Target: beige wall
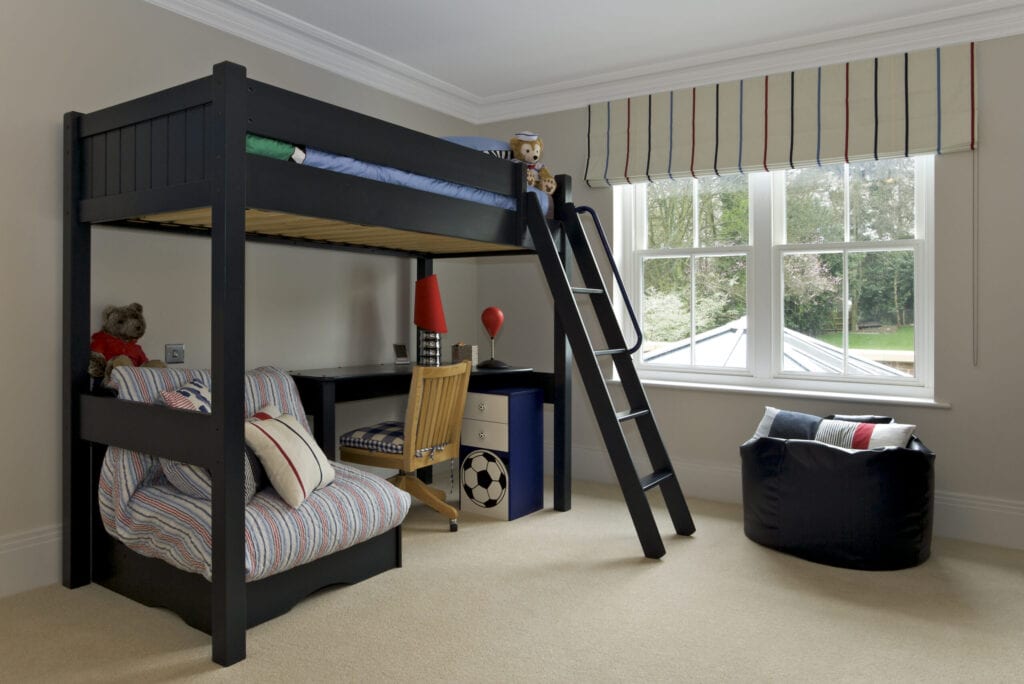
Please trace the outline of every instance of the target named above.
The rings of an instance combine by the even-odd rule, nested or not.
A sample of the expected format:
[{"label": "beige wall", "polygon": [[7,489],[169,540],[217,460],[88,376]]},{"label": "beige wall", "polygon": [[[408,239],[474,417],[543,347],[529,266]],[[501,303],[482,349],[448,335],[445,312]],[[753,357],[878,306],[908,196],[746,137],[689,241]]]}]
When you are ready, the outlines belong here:
[{"label": "beige wall", "polygon": [[[972,156],[966,153],[940,157],[936,160],[936,399],[951,408],[927,408],[656,387],[647,389],[665,439],[689,496],[740,501],[738,445],[750,436],[766,404],[812,413],[881,412],[918,425],[921,439],[936,451],[937,533],[1024,548],[1024,471],[1016,422],[1022,410],[1024,315],[1019,261],[1024,253],[1024,176],[1019,169],[1024,150],[1018,113],[1024,110],[1024,94],[1019,87],[1019,65],[1024,62],[1024,36],[981,43],[977,48],[980,150],[978,154],[980,223],[978,365],[974,366],[972,346]],[[608,230],[613,222],[611,190],[587,190],[584,182],[586,113],[585,109],[487,125],[484,134],[502,138],[525,128],[540,133],[545,141],[545,160],[551,170],[575,176],[575,203],[595,206]],[[508,317],[509,335],[548,337],[551,333],[550,298],[536,282],[543,276],[531,259],[503,265],[498,278],[490,268],[480,270],[480,287],[483,298],[520,300],[516,310],[527,318]],[[613,481],[613,475],[578,381],[574,404],[576,477]],[[529,352],[535,365],[549,367],[546,351],[535,347]],[[521,290],[532,300],[545,305],[525,304]]]},{"label": "beige wall", "polygon": [[[0,29],[0,134],[4,160],[0,167],[0,312],[5,323],[0,332],[7,389],[0,398],[0,433],[5,437],[0,459],[0,594],[17,586],[19,573],[53,582],[60,576],[55,554],[61,516],[60,495],[62,216],[62,113],[71,110],[87,112],[209,74],[214,63],[227,59],[246,65],[250,76],[438,136],[473,133],[475,128],[449,116],[420,107],[206,27],[138,0],[60,1],[5,1]],[[412,342],[409,293],[414,272],[411,261],[298,248],[251,245],[247,246],[246,366],[271,363],[290,369],[392,361],[392,342]],[[102,228],[94,232],[93,310],[96,325],[103,305],[143,302],[150,328],[141,343],[149,356],[162,358],[164,343],[185,342],[189,367],[209,364],[209,244],[202,239]],[[438,264],[452,335],[476,335],[475,264],[468,262]],[[376,400],[339,408],[339,428],[385,412],[399,414],[401,406],[392,400]],[[46,567],[27,567],[32,558]]]}]

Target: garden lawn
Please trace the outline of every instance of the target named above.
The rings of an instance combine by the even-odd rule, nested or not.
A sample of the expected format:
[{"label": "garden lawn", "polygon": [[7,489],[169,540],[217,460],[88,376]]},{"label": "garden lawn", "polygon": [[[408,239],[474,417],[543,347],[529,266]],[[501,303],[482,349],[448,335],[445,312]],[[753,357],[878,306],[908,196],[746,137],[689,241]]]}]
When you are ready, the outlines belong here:
[{"label": "garden lawn", "polygon": [[[914,350],[914,326],[903,326],[891,332],[858,332],[849,334],[849,348],[854,349]],[[822,335],[819,339],[835,346],[842,348],[842,333],[830,333]]]}]

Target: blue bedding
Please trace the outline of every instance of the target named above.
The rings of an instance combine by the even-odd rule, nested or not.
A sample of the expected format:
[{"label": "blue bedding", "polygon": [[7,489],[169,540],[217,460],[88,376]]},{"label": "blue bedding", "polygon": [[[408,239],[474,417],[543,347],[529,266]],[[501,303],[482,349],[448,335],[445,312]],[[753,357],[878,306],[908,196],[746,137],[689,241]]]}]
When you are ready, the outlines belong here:
[{"label": "blue bedding", "polygon": [[[365,162],[349,157],[330,153],[309,147],[303,149],[291,147],[296,151],[291,154],[280,152],[265,155],[280,158],[290,158],[297,163],[371,180],[377,181],[510,210],[516,210],[516,198],[396,169]],[[538,196],[543,213],[547,216],[550,198],[545,192],[529,186],[527,190]],[[256,148],[250,144],[257,141],[281,146],[286,144],[249,135],[250,151],[259,154],[264,154],[263,150]]]},{"label": "blue bedding", "polygon": [[[511,210],[516,210],[516,200],[512,197],[498,194],[469,186],[465,186],[408,172],[393,168],[367,163],[350,157],[328,153],[312,148],[306,148],[305,165],[363,178],[387,183]],[[529,191],[538,195],[543,213],[547,213],[549,196],[535,187],[528,187]]]}]

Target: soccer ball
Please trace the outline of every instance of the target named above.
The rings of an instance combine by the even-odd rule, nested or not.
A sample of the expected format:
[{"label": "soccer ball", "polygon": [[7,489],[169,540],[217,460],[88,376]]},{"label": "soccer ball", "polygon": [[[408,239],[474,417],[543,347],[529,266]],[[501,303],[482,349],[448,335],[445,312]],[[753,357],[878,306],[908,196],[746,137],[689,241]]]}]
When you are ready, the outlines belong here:
[{"label": "soccer ball", "polygon": [[462,467],[463,490],[467,498],[480,508],[492,508],[500,504],[506,495],[508,487],[508,477],[506,469],[501,460],[493,453],[486,451],[474,451],[465,458]]}]

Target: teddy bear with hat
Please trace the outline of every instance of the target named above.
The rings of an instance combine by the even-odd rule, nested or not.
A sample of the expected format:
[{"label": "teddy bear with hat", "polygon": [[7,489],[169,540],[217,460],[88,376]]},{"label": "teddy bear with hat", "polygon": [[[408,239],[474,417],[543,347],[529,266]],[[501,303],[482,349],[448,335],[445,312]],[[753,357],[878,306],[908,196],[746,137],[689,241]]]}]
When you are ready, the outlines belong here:
[{"label": "teddy bear with hat", "polygon": [[538,188],[550,195],[556,191],[557,183],[554,177],[544,164],[540,161],[544,146],[543,140],[535,133],[528,131],[524,131],[515,134],[509,141],[513,158],[527,166],[527,184]]}]

